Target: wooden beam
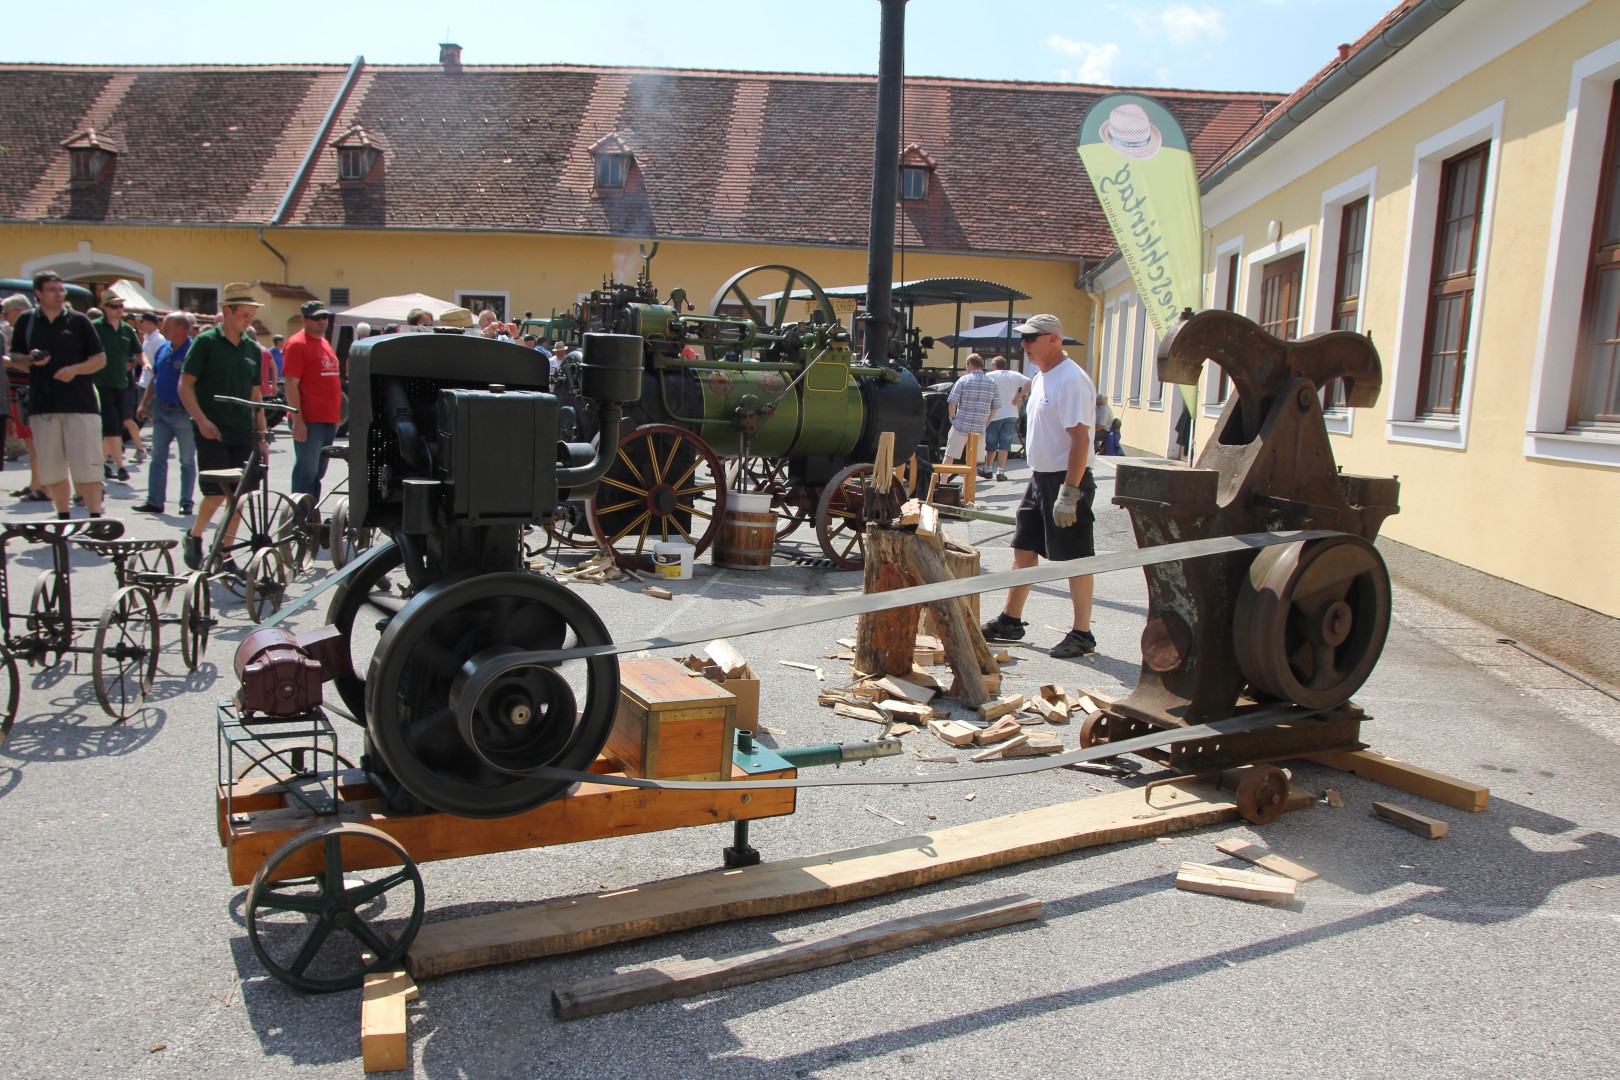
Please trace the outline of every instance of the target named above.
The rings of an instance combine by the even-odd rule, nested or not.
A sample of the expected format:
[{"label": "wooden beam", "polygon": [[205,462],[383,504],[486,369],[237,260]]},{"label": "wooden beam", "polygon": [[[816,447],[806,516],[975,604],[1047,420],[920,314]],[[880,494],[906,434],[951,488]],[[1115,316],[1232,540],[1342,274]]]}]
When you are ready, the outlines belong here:
[{"label": "wooden beam", "polygon": [[1295,899],[1298,884],[1290,879],[1274,875],[1229,869],[1185,861],[1181,866],[1175,878],[1176,889],[1212,894],[1264,903],[1288,903]]},{"label": "wooden beam", "polygon": [[1486,809],[1489,796],[1488,788],[1365,750],[1356,751],[1334,750],[1302,755],[1306,760],[1358,775],[1396,789],[1470,812],[1481,812]]},{"label": "wooden beam", "polygon": [[[857,900],[994,868],[1090,847],[1156,836],[1237,819],[1234,796],[1207,783],[1186,780],[1155,789],[1153,806],[1145,805],[1140,791],[1123,791],[841,851],[675,878],[600,894],[561,898],[482,915],[434,922],[423,926],[410,950],[412,971],[419,980],[487,965],[560,954],[682,929]],[[1315,800],[1306,792],[1290,798],[1289,809],[1307,809]]]},{"label": "wooden beam", "polygon": [[1216,844],[1216,848],[1223,853],[1261,867],[1299,882],[1309,881],[1319,876],[1318,872],[1304,865],[1272,852],[1262,845],[1240,840],[1228,840]]},{"label": "wooden beam", "polygon": [[406,1070],[408,1053],[406,1003],[417,995],[415,984],[404,971],[398,969],[368,974],[364,979],[361,1015],[361,1045],[364,1072]]},{"label": "wooden beam", "polygon": [[645,968],[573,984],[553,990],[553,1008],[560,1019],[569,1020],[611,1012],[636,1005],[685,997],[830,966],[907,947],[1040,918],[1042,903],[1021,893],[1014,896],[886,921],[845,933],[778,946],[726,958],[667,961]]},{"label": "wooden beam", "polygon": [[1373,802],[1371,806],[1372,812],[1375,816],[1390,823],[1431,840],[1438,839],[1446,835],[1450,828],[1447,822],[1425,816],[1393,803],[1383,802]]}]

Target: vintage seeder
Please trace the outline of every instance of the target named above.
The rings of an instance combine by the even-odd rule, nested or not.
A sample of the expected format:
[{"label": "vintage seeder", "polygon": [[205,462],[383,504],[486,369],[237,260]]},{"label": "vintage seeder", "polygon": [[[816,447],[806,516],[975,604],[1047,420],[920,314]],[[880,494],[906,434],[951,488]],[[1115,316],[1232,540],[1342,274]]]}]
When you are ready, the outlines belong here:
[{"label": "vintage seeder", "polygon": [[[1240,318],[1217,312],[1186,316],[1160,353],[1166,381],[1191,381],[1206,357],[1232,373],[1237,388],[1198,467],[1122,467],[1118,495],[1136,520],[1139,549],[977,578],[894,582],[908,586],[646,641],[614,643],[588,602],[560,583],[522,570],[522,533],[565,499],[585,497],[611,464],[624,408],[642,393],[644,344],[637,335],[585,334],[580,390],[600,404],[602,451],[558,440],[558,402],[532,353],[515,345],[457,336],[407,335],[364,341],[352,351],[351,521],[388,536],[337,574],[327,627],[297,635],[275,621],[243,640],[234,660],[241,689],[220,707],[218,826],[234,883],[250,883],[245,915],[252,948],[276,977],[308,991],[347,988],[406,956],[423,918],[419,862],[725,821],[737,823],[728,863],[749,864],[746,822],[792,812],[798,786],[934,783],[1010,775],[1132,752],[1151,753],[1178,771],[1204,773],[1307,753],[1355,747],[1361,711],[1348,701],[1375,664],[1389,624],[1389,583],[1371,539],[1395,505],[1395,482],[1339,475],[1326,440],[1318,394],[1329,379],[1344,379],[1351,405],[1369,405],[1378,392],[1378,359],[1367,339],[1344,333],[1284,344]],[[621,655],[925,604],[955,624],[948,606],[975,592],[1136,566],[1147,570],[1151,605],[1137,692],[1087,718],[1080,751],[930,776],[799,777],[799,767],[893,752],[891,742],[775,751],[758,746],[703,681],[617,658]],[[1270,821],[1290,798],[1285,774],[1247,769],[1244,815]],[[359,768],[340,756],[331,711],[365,728]],[[329,682],[342,706],[324,700]]]}]

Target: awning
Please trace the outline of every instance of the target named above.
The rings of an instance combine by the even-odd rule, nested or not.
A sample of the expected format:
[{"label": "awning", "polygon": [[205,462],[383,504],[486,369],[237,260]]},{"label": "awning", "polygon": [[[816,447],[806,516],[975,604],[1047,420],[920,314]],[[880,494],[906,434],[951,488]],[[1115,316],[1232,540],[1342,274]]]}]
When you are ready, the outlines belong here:
[{"label": "awning", "polygon": [[104,299],[109,294],[117,296],[125,302],[126,312],[143,312],[166,313],[174,309],[170,305],[162,303],[148,293],[138,284],[128,279],[118,279],[101,292]]}]

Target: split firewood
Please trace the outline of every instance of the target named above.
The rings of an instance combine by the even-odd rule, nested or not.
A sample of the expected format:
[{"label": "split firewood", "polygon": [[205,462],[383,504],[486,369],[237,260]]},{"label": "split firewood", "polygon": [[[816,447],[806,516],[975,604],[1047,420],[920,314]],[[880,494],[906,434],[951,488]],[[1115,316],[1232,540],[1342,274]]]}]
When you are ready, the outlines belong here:
[{"label": "split firewood", "polygon": [[1223,853],[1261,867],[1299,882],[1306,882],[1319,876],[1317,871],[1271,851],[1262,845],[1240,840],[1227,840],[1216,844],[1217,849]]},{"label": "split firewood", "polygon": [[897,522],[901,528],[918,526],[922,504],[920,500],[914,498],[906,501],[902,506]]},{"label": "split firewood", "polygon": [[1393,803],[1375,801],[1371,805],[1371,811],[1376,817],[1428,839],[1438,839],[1446,835],[1449,830],[1449,823],[1426,816]]},{"label": "split firewood", "polygon": [[885,723],[887,719],[884,714],[876,710],[849,704],[836,704],[833,709],[835,715],[866,721],[878,723]]},{"label": "split firewood", "polygon": [[952,746],[960,747],[972,745],[980,730],[959,720],[931,720],[928,726],[930,731],[944,742]]},{"label": "split firewood", "polygon": [[877,708],[888,715],[919,720],[925,720],[931,717],[933,711],[929,705],[897,699],[890,699],[877,703]]},{"label": "split firewood", "polygon": [[973,740],[977,745],[985,746],[1004,741],[1019,736],[1022,732],[1021,726],[1009,719],[1003,718],[996,721],[988,727],[977,731]]},{"label": "split firewood", "polygon": [[1016,694],[979,706],[976,712],[981,720],[994,720],[1016,711],[1024,705],[1025,697],[1021,694]]},{"label": "split firewood", "polygon": [[1029,703],[1031,707],[1042,720],[1056,724],[1065,724],[1069,722],[1067,710],[1059,706],[1054,705],[1045,698],[1037,694],[1031,698]]},{"label": "split firewood", "polygon": [[932,700],[937,694],[937,688],[932,688],[893,676],[887,676],[874,681],[873,686],[884,691],[893,697],[916,703],[925,704]]},{"label": "split firewood", "polygon": [[1013,662],[1013,658],[1010,652],[1004,650],[995,654],[994,658],[998,664],[1004,664]]},{"label": "split firewood", "polygon": [[1288,903],[1295,899],[1298,882],[1276,875],[1229,869],[1202,864],[1187,862],[1181,865],[1175,880],[1175,888],[1265,903]]},{"label": "split firewood", "polygon": [[836,644],[848,649],[853,649],[857,647],[857,641],[853,638],[840,638],[836,640]]},{"label": "split firewood", "polygon": [[673,593],[667,589],[657,586],[649,586],[642,590],[644,594],[660,599],[667,600],[673,600]]},{"label": "split firewood", "polygon": [[916,732],[919,728],[909,723],[896,722],[891,719],[890,723],[884,728],[881,737],[883,738],[904,736]]},{"label": "split firewood", "polygon": [[749,667],[749,662],[727,639],[715,639],[704,646],[705,653],[729,676],[738,676]]},{"label": "split firewood", "polygon": [[922,503],[919,507],[918,518],[916,522],[917,532],[922,535],[937,535],[941,533],[941,528],[938,510],[930,504]]},{"label": "split firewood", "polygon": [[1003,756],[1010,758],[1048,755],[1060,752],[1063,746],[1058,739],[1035,734],[1025,734],[1020,741],[1016,740],[1001,745]]},{"label": "split firewood", "polygon": [[942,689],[937,679],[930,673],[920,667],[914,667],[910,674],[903,678],[906,682],[938,692]]},{"label": "split firewood", "polygon": [[1001,744],[992,746],[972,755],[971,760],[975,762],[980,762],[1004,755],[1009,750],[1014,750],[1028,742],[1029,737],[1025,735],[1019,735]]}]

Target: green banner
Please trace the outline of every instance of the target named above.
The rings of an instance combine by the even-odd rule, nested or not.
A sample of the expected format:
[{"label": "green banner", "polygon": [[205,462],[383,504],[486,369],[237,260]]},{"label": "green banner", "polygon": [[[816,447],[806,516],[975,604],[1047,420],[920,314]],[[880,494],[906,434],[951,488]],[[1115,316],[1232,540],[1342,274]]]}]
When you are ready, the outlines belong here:
[{"label": "green banner", "polygon": [[1090,109],[1081,125],[1078,152],[1153,325],[1161,339],[1183,308],[1202,308],[1202,234],[1201,209],[1196,172],[1186,137],[1173,115],[1154,99],[1139,94],[1122,93],[1105,96]]}]

